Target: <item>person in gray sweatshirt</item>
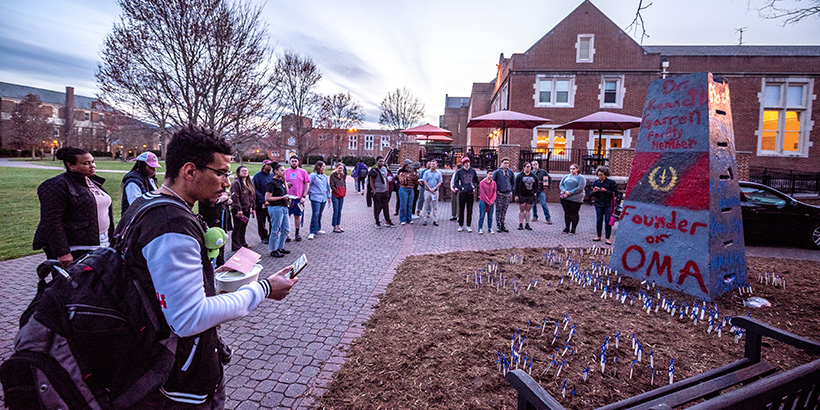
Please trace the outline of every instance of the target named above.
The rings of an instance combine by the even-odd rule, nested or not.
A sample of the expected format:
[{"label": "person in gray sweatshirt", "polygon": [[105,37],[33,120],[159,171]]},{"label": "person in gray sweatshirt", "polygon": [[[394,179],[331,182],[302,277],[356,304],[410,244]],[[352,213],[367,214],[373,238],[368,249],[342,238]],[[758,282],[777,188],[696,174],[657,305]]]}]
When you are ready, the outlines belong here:
[{"label": "person in gray sweatshirt", "polygon": [[560,195],[560,201],[563,208],[564,214],[565,227],[562,233],[567,234],[575,235],[577,226],[579,222],[579,212],[584,198],[586,181],[582,175],[579,175],[579,169],[577,163],[570,165],[570,174],[563,177],[559,185]]}]

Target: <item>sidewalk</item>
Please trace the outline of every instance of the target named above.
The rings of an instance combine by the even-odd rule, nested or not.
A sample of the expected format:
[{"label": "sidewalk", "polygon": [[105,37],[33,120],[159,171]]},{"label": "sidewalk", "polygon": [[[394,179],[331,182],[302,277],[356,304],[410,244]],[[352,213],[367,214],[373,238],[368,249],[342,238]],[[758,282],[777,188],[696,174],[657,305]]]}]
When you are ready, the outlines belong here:
[{"label": "sidewalk", "polygon": [[[254,220],[249,223],[247,239],[254,250],[264,255],[261,262],[270,274],[306,253],[309,265],[290,295],[282,302],[266,301],[248,316],[222,326],[221,335],[234,350],[232,361],[226,368],[227,409],[314,408],[332,375],[345,362],[345,352],[351,342],[363,332],[362,324],[368,319],[378,299],[392,280],[398,266],[407,256],[457,251],[522,247],[589,246],[593,244],[595,214],[593,207],[586,205],[581,208],[581,223],[576,236],[562,235],[563,215],[559,204],[549,204],[555,225],[547,225],[542,219],[532,224],[533,231],[513,231],[507,234],[477,235],[477,206],[474,213],[473,233],[457,232],[457,223],[449,221],[450,202],[439,203],[440,226],[422,226],[420,222],[395,228],[375,229],[372,208],[366,208],[364,196],[357,194],[351,181],[343,209],[342,226],[346,231],[341,234],[332,233],[330,225],[332,210],[328,205],[323,216],[323,227],[328,233],[307,241],[309,218],[301,232],[304,241],[285,244],[292,253],[289,258],[275,259],[268,257],[266,247],[258,241]],[[41,254],[0,263],[0,273],[6,282],[0,290],[0,360],[10,355],[20,315],[32,298],[36,287],[35,268],[45,257]],[[820,260],[820,252],[799,249],[747,247],[747,255],[788,257]],[[507,227],[517,228],[518,205],[512,204],[507,214]],[[395,209],[395,195],[391,201],[391,211]]]}]

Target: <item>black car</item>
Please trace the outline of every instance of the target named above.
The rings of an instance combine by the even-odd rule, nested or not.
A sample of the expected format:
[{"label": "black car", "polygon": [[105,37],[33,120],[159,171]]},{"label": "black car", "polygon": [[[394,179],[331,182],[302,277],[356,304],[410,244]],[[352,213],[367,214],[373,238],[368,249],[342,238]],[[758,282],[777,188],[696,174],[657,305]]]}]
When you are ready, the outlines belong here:
[{"label": "black car", "polygon": [[755,240],[766,241],[778,240],[792,242],[797,241],[814,249],[820,249],[820,207],[806,204],[770,187],[756,183],[740,181],[742,214],[744,229],[744,236],[747,241]]}]

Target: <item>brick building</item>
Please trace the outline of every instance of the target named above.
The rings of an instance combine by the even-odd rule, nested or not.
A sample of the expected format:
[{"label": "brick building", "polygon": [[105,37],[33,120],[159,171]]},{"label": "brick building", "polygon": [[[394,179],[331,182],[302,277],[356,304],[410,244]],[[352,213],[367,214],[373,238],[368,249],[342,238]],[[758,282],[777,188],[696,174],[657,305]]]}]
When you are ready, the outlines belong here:
[{"label": "brick building", "polygon": [[[312,128],[312,120],[303,117],[302,128],[311,130],[304,136],[308,141],[304,146],[317,148],[311,151],[310,155],[321,155],[326,158],[351,156],[362,157],[374,157],[386,155],[390,148],[397,147],[400,139],[398,135],[388,130],[368,129],[332,129]],[[296,125],[297,117],[291,113],[282,117],[282,131],[274,134],[274,142],[269,156],[274,160],[280,161],[286,159],[290,153],[298,152],[297,135],[298,131]]]},{"label": "brick building", "polygon": [[82,146],[86,149],[108,151],[109,145],[105,139],[104,119],[105,115],[98,107],[98,103],[95,98],[75,95],[73,87],[66,87],[66,92],[61,92],[8,83],[0,82],[0,148],[10,148],[7,140],[12,131],[11,118],[17,106],[29,93],[38,96],[43,104],[43,108],[49,120],[54,126],[53,140],[57,140],[60,145],[64,142],[67,130],[72,130],[71,137],[76,139],[71,141],[71,145]]},{"label": "brick building", "polygon": [[452,131],[453,145],[467,145],[467,136],[468,128],[466,127],[470,102],[470,97],[452,97],[445,95],[445,108],[444,115],[440,116],[439,121],[439,127]]},{"label": "brick building", "polygon": [[[551,119],[551,123],[532,130],[515,129],[509,131],[507,143],[520,145],[524,149],[549,149],[554,154],[575,149],[594,150],[597,144],[597,131],[555,130],[556,126],[601,110],[641,117],[650,81],[667,76],[709,71],[729,81],[737,151],[751,152],[750,165],[817,172],[820,165],[820,127],[813,126],[820,116],[815,84],[820,78],[820,46],[641,46],[589,1],[585,1],[526,51],[506,58],[501,54],[495,79],[487,83],[474,83],[467,114],[469,118],[504,109],[512,110]],[[637,129],[623,132],[603,132],[602,148],[634,147]],[[468,129],[467,145],[501,144],[498,135],[487,129]]]}]

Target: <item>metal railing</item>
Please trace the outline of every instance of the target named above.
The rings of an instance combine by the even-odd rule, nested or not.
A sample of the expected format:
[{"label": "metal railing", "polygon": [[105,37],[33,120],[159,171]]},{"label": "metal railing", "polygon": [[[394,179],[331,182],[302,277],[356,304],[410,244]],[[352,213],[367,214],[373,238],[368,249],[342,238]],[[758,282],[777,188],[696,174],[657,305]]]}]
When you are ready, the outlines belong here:
[{"label": "metal railing", "polygon": [[486,146],[470,146],[448,145],[437,145],[425,147],[420,153],[419,161],[424,165],[431,160],[436,160],[440,168],[454,168],[465,156],[470,159],[472,167],[483,170],[488,170],[497,168],[498,164],[498,153],[497,149]]},{"label": "metal railing", "polygon": [[814,173],[775,168],[759,167],[750,167],[749,176],[750,182],[754,182],[771,187],[785,193],[793,196],[796,194],[809,194],[820,195],[820,173]]},{"label": "metal railing", "polygon": [[605,156],[598,155],[595,149],[578,148],[560,149],[548,148],[550,149],[521,149],[519,159],[519,169],[521,169],[525,161],[538,161],[541,168],[545,169],[549,172],[562,173],[569,173],[569,168],[571,164],[577,164],[580,168],[581,174],[594,174],[596,168],[601,165],[608,166],[611,155],[611,151],[604,151]]}]

